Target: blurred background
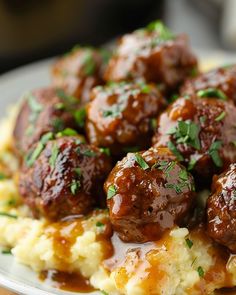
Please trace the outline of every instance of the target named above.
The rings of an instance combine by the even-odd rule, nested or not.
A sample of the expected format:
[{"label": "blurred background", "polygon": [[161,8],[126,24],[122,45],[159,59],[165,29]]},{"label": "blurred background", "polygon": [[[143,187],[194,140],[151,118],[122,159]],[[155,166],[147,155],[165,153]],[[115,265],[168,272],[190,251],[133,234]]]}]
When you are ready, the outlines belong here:
[{"label": "blurred background", "polygon": [[190,37],[192,45],[196,48],[209,49],[225,49],[233,51],[236,47],[236,0],[39,0],[0,0],[0,73],[30,62],[60,54],[68,50],[75,44],[99,46],[112,40],[121,34],[146,25],[150,21],[160,18],[175,32],[186,32]]}]

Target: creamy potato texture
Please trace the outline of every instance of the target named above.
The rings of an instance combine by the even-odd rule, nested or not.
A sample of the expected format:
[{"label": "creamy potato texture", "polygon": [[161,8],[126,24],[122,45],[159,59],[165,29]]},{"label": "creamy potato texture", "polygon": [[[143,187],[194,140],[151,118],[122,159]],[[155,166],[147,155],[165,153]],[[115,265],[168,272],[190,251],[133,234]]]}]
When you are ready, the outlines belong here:
[{"label": "creamy potato texture", "polygon": [[198,294],[213,294],[216,289],[227,286],[232,286],[236,284],[236,260],[232,257],[222,257],[219,249],[214,246],[201,229],[190,232],[185,228],[176,228],[169,232],[160,240],[155,243],[148,243],[143,245],[133,244],[124,245],[116,236],[111,237],[111,231],[107,210],[96,210],[89,217],[82,219],[67,220],[55,223],[50,223],[44,219],[34,220],[29,211],[21,202],[17,189],[17,161],[11,151],[11,134],[14,121],[14,112],[1,122],[0,131],[0,168],[13,176],[0,180],[0,245],[5,248],[10,248],[16,260],[20,263],[27,265],[37,272],[53,269],[69,272],[78,272],[88,279],[94,288],[102,290],[111,295],[121,294],[134,295],[163,294],[167,295]]}]

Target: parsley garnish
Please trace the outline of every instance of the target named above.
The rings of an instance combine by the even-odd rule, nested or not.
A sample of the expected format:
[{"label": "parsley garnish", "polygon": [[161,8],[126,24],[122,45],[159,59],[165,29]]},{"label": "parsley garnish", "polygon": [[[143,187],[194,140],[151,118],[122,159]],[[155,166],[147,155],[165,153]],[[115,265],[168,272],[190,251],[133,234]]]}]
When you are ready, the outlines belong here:
[{"label": "parsley garnish", "polygon": [[174,135],[172,136],[176,139],[176,143],[179,144],[185,143],[193,147],[198,150],[201,148],[199,137],[199,135],[200,129],[198,125],[193,122],[189,121],[178,121],[178,125],[175,127],[170,129],[168,133],[169,134]]},{"label": "parsley garnish", "polygon": [[84,156],[91,157],[95,157],[96,155],[97,154],[93,151],[91,150],[87,150],[82,153]]},{"label": "parsley garnish", "polygon": [[51,132],[49,132],[45,134],[41,137],[40,141],[42,144],[46,144],[48,141],[53,139],[54,138],[54,134]]},{"label": "parsley garnish", "polygon": [[173,39],[174,37],[173,33],[160,21],[159,20],[157,21],[152,22],[147,26],[147,30],[152,31],[154,31],[158,33],[158,37],[159,37],[161,41],[165,41]]},{"label": "parsley garnish", "polygon": [[52,168],[56,167],[55,166],[56,160],[58,156],[59,152],[59,149],[56,143],[54,143],[52,147],[51,158],[50,156],[49,163]]},{"label": "parsley garnish", "polygon": [[85,108],[80,108],[79,110],[75,111],[74,115],[77,125],[81,128],[83,128],[85,124],[86,112]]},{"label": "parsley garnish", "polygon": [[205,117],[207,116],[201,116],[199,119],[202,125],[204,124],[207,118]]},{"label": "parsley garnish", "polygon": [[110,199],[115,195],[116,195],[117,191],[115,185],[110,185],[108,189],[107,196],[108,201]]},{"label": "parsley garnish", "polygon": [[151,129],[154,130],[155,130],[157,126],[157,122],[156,118],[151,118],[150,121]]},{"label": "parsley garnish", "polygon": [[145,94],[149,94],[151,91],[151,87],[147,84],[143,83],[139,83],[139,84],[141,88],[141,93]]},{"label": "parsley garnish", "polygon": [[104,295],[109,295],[106,291],[102,290],[100,292]]},{"label": "parsley garnish", "polygon": [[78,135],[77,131],[71,128],[67,128],[61,131],[56,134],[57,137],[68,136],[73,136]]},{"label": "parsley garnish", "polygon": [[223,120],[226,115],[226,113],[224,110],[220,115],[215,118],[215,122],[216,120],[217,122]]},{"label": "parsley garnish", "polygon": [[96,224],[97,227],[103,227],[105,225],[101,222],[99,220]]},{"label": "parsley garnish", "polygon": [[185,240],[187,245],[189,249],[191,249],[193,245],[193,242],[188,238],[186,239]]},{"label": "parsley garnish", "polygon": [[79,100],[75,97],[70,95],[67,95],[63,89],[56,89],[56,95],[65,102],[70,104],[74,104]]},{"label": "parsley garnish", "polygon": [[213,97],[218,98],[222,100],[227,100],[227,96],[220,90],[215,88],[206,88],[208,89],[200,90],[198,91],[197,94],[198,97]]},{"label": "parsley garnish", "polygon": [[25,132],[27,136],[32,135],[32,134],[34,130],[34,125],[40,113],[43,109],[43,106],[39,103],[37,101],[36,97],[31,93],[30,92],[27,96],[27,99],[29,107],[31,110],[31,112],[29,116],[29,121],[30,125],[28,127]]},{"label": "parsley garnish", "polygon": [[32,166],[36,159],[39,157],[45,146],[44,145],[42,142],[39,142],[36,147],[33,151],[34,152],[30,152],[26,157],[26,163],[28,167]]},{"label": "parsley garnish", "polygon": [[188,164],[188,170],[191,171],[193,169],[197,162],[197,159],[193,158],[191,158]]},{"label": "parsley garnish", "polygon": [[5,249],[1,251],[1,253],[7,255],[12,254],[11,249]]},{"label": "parsley garnish", "polygon": [[209,154],[211,157],[213,161],[217,167],[222,167],[223,165],[222,159],[220,157],[219,153],[219,149],[220,149],[222,145],[222,141],[216,141],[212,143],[209,150]]},{"label": "parsley garnish", "polygon": [[94,59],[92,50],[91,49],[87,49],[87,52],[86,50],[85,55],[83,61],[83,69],[86,76],[90,76],[93,75],[96,69],[96,64]]},{"label": "parsley garnish", "polygon": [[13,219],[17,219],[18,217],[18,216],[4,212],[0,212],[0,216],[12,218]]},{"label": "parsley garnish", "polygon": [[82,168],[78,167],[74,169],[77,175],[80,176],[82,175],[81,169]]},{"label": "parsley garnish", "polygon": [[58,117],[54,118],[52,121],[52,125],[56,133],[57,132],[58,132],[64,129],[65,125],[64,127],[64,123],[63,119],[62,119]]},{"label": "parsley garnish", "polygon": [[200,265],[197,269],[197,271],[199,275],[199,277],[204,277],[204,271],[202,267]]},{"label": "parsley garnish", "polygon": [[75,195],[80,188],[81,186],[81,184],[79,180],[73,180],[71,184],[70,185],[70,189],[72,194]]},{"label": "parsley garnish", "polygon": [[6,179],[6,175],[4,173],[0,172],[0,180],[2,180]]},{"label": "parsley garnish", "polygon": [[183,161],[184,159],[182,155],[178,150],[174,144],[173,142],[169,141],[167,145],[170,150],[176,157],[179,161]]},{"label": "parsley garnish", "polygon": [[148,170],[146,169],[150,168],[148,164],[146,162],[142,157],[140,154],[136,153],[135,152],[134,158],[135,156],[135,160],[143,170]]},{"label": "parsley garnish", "polygon": [[109,148],[105,148],[103,147],[99,149],[100,151],[108,156],[112,155],[111,154],[110,149]]}]

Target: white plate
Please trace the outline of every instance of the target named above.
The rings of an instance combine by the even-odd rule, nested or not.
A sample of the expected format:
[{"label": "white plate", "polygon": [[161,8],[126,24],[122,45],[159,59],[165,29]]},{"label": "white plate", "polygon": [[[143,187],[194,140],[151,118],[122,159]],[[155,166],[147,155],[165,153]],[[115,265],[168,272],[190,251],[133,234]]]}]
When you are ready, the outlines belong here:
[{"label": "white plate", "polygon": [[[0,76],[0,116],[3,116],[7,107],[17,101],[22,93],[35,88],[48,85],[50,81],[49,71],[52,60],[47,60],[26,66],[10,72],[4,75]],[[79,294],[75,293],[62,291],[53,288],[38,280],[38,275],[28,268],[15,262],[14,258],[10,255],[4,255],[0,254],[0,285],[1,285],[18,293],[26,295],[46,295],[59,294],[57,295]],[[219,51],[214,51],[196,50],[197,53],[201,60],[203,60],[210,64],[218,64],[236,63],[236,55],[231,54]],[[101,294],[101,292],[93,292],[92,294]]]}]

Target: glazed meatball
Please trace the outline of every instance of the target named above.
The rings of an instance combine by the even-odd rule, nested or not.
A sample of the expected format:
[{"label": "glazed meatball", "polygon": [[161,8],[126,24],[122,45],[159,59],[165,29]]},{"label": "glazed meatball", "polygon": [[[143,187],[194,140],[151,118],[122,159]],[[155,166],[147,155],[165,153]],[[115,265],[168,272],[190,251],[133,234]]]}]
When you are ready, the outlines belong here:
[{"label": "glazed meatball", "polygon": [[55,140],[49,141],[42,146],[39,142],[33,151],[28,156],[25,163],[20,172],[19,191],[24,201],[31,209],[35,217],[43,216],[52,220],[57,220],[66,216],[78,214],[86,214],[92,207],[101,205],[104,201],[103,183],[111,169],[110,161],[108,156],[101,152],[98,148],[82,143],[78,137],[63,137]]},{"label": "glazed meatball", "polygon": [[236,65],[231,65],[233,66],[229,66],[215,69],[205,73],[201,74],[195,78],[188,79],[181,88],[181,92],[184,96],[184,94],[189,94],[191,95],[196,93],[196,92],[205,90],[205,94],[209,96],[214,96],[218,94],[222,97],[226,96],[227,99],[232,99],[236,105]]},{"label": "glazed meatball", "polygon": [[155,86],[142,83],[116,83],[103,87],[99,86],[93,89],[91,96],[92,101],[88,104],[86,126],[87,136],[91,144],[102,147],[107,147],[111,149],[112,154],[117,155],[121,154],[132,148],[143,149],[151,145],[151,137],[152,133],[151,124],[151,119],[156,117],[158,113],[162,110],[165,103],[163,98]]},{"label": "glazed meatball", "polygon": [[80,102],[82,106],[89,101],[89,94],[92,87],[102,84],[103,66],[104,66],[103,62],[104,60],[101,51],[90,48],[84,48],[80,47],[73,49],[70,53],[63,57],[58,60],[54,65],[52,69],[52,75],[53,85],[60,88],[64,89],[67,94],[75,96]]},{"label": "glazed meatball", "polygon": [[162,91],[175,89],[183,80],[197,70],[197,60],[189,48],[187,38],[185,35],[175,36],[160,22],[155,22],[150,24],[147,28],[125,35],[120,40],[116,52],[109,62],[105,75],[105,81],[117,81],[137,79],[143,79],[148,82],[153,82],[158,83]]},{"label": "glazed meatball", "polygon": [[118,233],[121,239],[126,242],[145,242],[159,239],[165,230],[173,228],[175,224],[181,224],[185,216],[187,215],[195,197],[193,177],[186,171],[186,168],[177,162],[175,157],[167,148],[152,148],[147,151],[138,153],[128,153],[126,157],[116,165],[110,174],[105,184],[105,190],[107,194],[107,201],[109,209],[111,222],[114,228]]},{"label": "glazed meatball", "polygon": [[15,149],[22,154],[26,153],[34,143],[38,142],[41,137],[46,133],[51,132],[56,133],[66,128],[71,128],[81,130],[83,121],[77,121],[77,115],[81,115],[81,110],[78,106],[78,102],[69,96],[66,95],[62,90],[51,88],[43,88],[31,92],[25,95],[25,96],[17,117],[13,133]]},{"label": "glazed meatball", "polygon": [[230,165],[229,169],[227,170],[219,176],[215,176],[213,181],[212,190],[212,194],[209,198],[207,204],[207,226],[208,234],[217,242],[227,247],[234,253],[236,253],[236,163]]},{"label": "glazed meatball", "polygon": [[200,182],[210,183],[212,175],[221,171],[236,160],[236,145],[235,147],[236,133],[235,125],[236,119],[236,108],[232,102],[222,100],[218,98],[190,97],[183,97],[178,99],[172,104],[167,109],[159,118],[157,122],[157,128],[156,133],[153,138],[153,144],[157,147],[164,147],[168,146],[181,162],[192,171]]}]

